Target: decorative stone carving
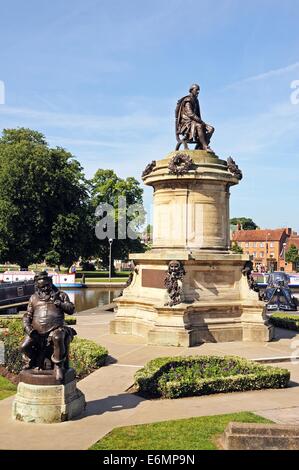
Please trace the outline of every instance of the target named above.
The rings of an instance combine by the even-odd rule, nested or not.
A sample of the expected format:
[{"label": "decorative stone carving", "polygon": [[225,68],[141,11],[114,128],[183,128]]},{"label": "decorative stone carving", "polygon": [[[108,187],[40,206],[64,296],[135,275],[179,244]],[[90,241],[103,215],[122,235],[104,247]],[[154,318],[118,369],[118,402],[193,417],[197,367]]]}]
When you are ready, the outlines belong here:
[{"label": "decorative stone carving", "polygon": [[146,166],[142,174],[142,177],[144,177],[151,173],[156,166],[156,161],[154,160]]},{"label": "decorative stone carving", "polygon": [[190,156],[186,154],[180,153],[174,156],[170,161],[168,167],[170,173],[175,174],[178,176],[188,173],[192,167],[193,162]]},{"label": "decorative stone carving", "polygon": [[171,307],[178,304],[182,303],[182,281],[183,277],[186,273],[184,268],[181,262],[176,260],[171,260],[168,266],[168,271],[165,280],[165,286],[167,290],[169,297],[169,301],[165,304]]},{"label": "decorative stone carving", "polygon": [[228,171],[238,178],[240,181],[243,177],[242,171],[239,168],[235,161],[234,161],[232,157],[229,157],[227,160]]},{"label": "decorative stone carving", "polygon": [[128,278],[126,282],[125,288],[129,287],[131,285],[132,281],[133,281],[134,273],[138,274],[139,272],[139,266],[137,266],[133,265],[132,270],[130,273]]}]

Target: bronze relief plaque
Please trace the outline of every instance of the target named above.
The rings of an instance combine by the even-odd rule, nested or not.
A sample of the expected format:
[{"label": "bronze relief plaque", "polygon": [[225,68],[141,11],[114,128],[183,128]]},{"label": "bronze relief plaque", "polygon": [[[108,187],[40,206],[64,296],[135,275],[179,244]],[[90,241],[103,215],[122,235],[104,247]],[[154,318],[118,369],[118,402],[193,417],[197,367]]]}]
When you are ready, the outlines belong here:
[{"label": "bronze relief plaque", "polygon": [[166,270],[147,269],[143,269],[142,272],[142,287],[146,287],[155,288],[165,289],[165,287],[164,283],[167,272]]}]

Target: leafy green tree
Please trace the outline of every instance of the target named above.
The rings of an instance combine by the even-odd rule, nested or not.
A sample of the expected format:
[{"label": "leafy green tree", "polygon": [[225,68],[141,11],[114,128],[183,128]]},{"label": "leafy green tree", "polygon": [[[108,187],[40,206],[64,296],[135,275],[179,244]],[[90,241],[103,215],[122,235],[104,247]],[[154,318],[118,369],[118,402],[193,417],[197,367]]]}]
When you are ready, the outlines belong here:
[{"label": "leafy green tree", "polygon": [[234,253],[239,254],[243,254],[243,250],[241,246],[239,246],[237,242],[234,241],[231,247],[231,251]]},{"label": "leafy green tree", "polygon": [[259,228],[251,218],[241,217],[238,218],[234,218],[230,219],[230,224],[233,225],[240,225],[241,229],[246,230],[255,230]]},{"label": "leafy green tree", "polygon": [[41,262],[45,257],[53,263],[70,265],[74,261],[88,252],[88,247],[93,236],[93,231],[88,189],[89,187],[79,163],[71,154],[61,147],[50,148],[47,143],[43,134],[29,129],[21,128],[17,129],[5,129],[0,141],[0,262],[10,261],[26,267],[31,263]]},{"label": "leafy green tree", "polygon": [[[113,170],[107,169],[99,169],[91,181],[92,204],[95,210],[100,209],[106,204],[111,205],[111,210],[107,215],[114,219],[114,230],[111,254],[113,270],[113,259],[127,259],[129,252],[143,252],[144,248],[139,237],[129,236],[136,232],[144,220],[144,213],[141,207],[134,209],[134,205],[138,205],[142,206],[142,197],[143,191],[138,181],[134,177],[129,177],[125,179],[119,178]],[[102,259],[102,264],[104,268],[109,268],[109,237],[108,232],[104,239],[97,239],[94,255]],[[124,228],[123,239],[118,238],[120,225],[125,217]],[[120,201],[120,196],[125,200],[125,208]],[[103,220],[101,216],[96,216],[96,222]]]},{"label": "leafy green tree", "polygon": [[291,244],[288,250],[285,254],[285,258],[286,262],[291,263],[298,263],[299,261],[299,251],[297,247],[293,244]]}]

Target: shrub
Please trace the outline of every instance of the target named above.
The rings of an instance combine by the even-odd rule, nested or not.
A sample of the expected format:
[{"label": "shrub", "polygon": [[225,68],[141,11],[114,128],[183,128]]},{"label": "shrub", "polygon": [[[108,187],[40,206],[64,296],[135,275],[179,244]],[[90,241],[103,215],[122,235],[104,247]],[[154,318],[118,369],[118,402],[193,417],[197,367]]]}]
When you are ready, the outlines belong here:
[{"label": "shrub", "polygon": [[96,269],[96,268],[95,264],[88,260],[82,260],[80,263],[81,268],[82,266],[82,271],[95,271]]},{"label": "shrub", "polygon": [[4,342],[4,355],[5,365],[7,369],[11,372],[15,373],[19,373],[22,368],[22,357],[21,353],[19,349],[21,343],[24,337],[23,325],[19,318],[14,319],[7,319],[7,325],[5,326],[6,330],[0,335],[0,339]]},{"label": "shrub", "polygon": [[270,322],[275,326],[278,327],[292,330],[299,331],[299,315],[294,314],[282,313],[275,313],[277,314],[273,314],[270,318]]},{"label": "shrub", "polygon": [[254,390],[268,388],[282,388],[287,386],[290,378],[290,374],[288,370],[266,366],[235,356],[226,356],[222,357],[216,356],[190,356],[188,357],[164,357],[152,360],[142,369],[135,374],[135,385],[138,391],[151,397],[177,398],[181,397],[250,390]]},{"label": "shrub", "polygon": [[[19,322],[22,326],[22,323],[23,315],[16,315],[14,316],[6,316],[2,318],[0,316],[0,328],[8,328],[9,325],[11,321],[19,321]],[[65,316],[65,323],[68,325],[75,325],[77,322],[76,318],[72,316],[68,315],[69,316]]]},{"label": "shrub", "polygon": [[72,367],[76,370],[77,374],[80,378],[84,377],[105,364],[108,352],[105,348],[99,345],[93,341],[76,337],[72,342],[70,346],[70,362]]}]

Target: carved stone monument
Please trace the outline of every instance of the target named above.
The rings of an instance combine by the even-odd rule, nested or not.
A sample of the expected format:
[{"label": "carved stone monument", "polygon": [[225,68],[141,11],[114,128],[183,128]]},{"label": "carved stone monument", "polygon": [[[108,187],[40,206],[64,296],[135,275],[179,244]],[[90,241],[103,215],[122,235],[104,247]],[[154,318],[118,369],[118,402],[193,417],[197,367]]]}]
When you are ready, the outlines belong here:
[{"label": "carved stone monument", "polygon": [[[153,246],[151,250],[129,256],[137,266],[130,285],[116,301],[117,305],[116,317],[111,323],[111,333],[143,336],[147,344],[191,346],[206,342],[231,341],[269,341],[272,337],[272,328],[263,317],[263,304],[258,298],[258,294],[250,289],[246,276],[242,272],[248,256],[231,253],[230,248],[229,199],[231,186],[237,185],[242,177],[242,172],[231,158],[227,161],[218,157],[208,146],[213,128],[205,124],[197,112],[196,97],[186,98],[185,108],[180,107],[180,116],[176,110],[177,121],[183,112],[186,126],[182,126],[182,120],[176,123],[177,144],[184,143],[185,149],[181,151],[177,150],[147,166],[143,176],[144,183],[154,188]],[[194,151],[186,148],[188,142],[196,145]],[[183,135],[183,139],[178,139],[178,134]]]},{"label": "carved stone monument", "polygon": [[27,311],[22,319],[26,336],[21,346],[21,350],[23,354],[24,366],[20,374],[20,380],[13,406],[13,418],[22,421],[40,423],[51,423],[69,420],[81,414],[85,406],[84,394],[76,388],[76,375],[74,369],[69,367],[69,345],[76,333],[74,329],[67,326],[64,320],[64,313],[70,314],[74,313],[75,307],[70,301],[66,293],[60,291],[52,284],[52,280],[45,271],[35,277],[35,292],[30,298]]}]

